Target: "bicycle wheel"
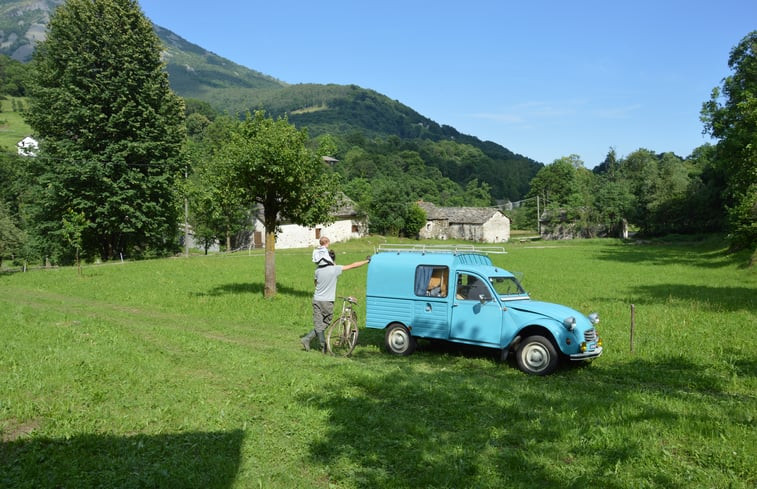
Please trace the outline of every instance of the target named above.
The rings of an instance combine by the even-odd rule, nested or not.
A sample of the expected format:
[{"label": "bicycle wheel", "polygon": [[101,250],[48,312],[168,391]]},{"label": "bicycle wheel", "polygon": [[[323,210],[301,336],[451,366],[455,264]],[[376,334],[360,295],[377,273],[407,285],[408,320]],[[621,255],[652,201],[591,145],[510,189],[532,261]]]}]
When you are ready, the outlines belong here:
[{"label": "bicycle wheel", "polygon": [[357,344],[358,334],[357,322],[351,317],[339,317],[327,330],[326,342],[329,353],[342,356],[347,356],[351,354]]}]

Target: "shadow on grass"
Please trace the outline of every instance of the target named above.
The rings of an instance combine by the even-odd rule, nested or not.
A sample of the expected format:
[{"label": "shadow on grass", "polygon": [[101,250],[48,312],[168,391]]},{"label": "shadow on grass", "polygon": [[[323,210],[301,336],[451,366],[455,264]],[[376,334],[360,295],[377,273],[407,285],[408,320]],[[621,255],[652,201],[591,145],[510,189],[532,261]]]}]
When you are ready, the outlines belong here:
[{"label": "shadow on grass", "polygon": [[27,488],[116,488],[139,487],[182,488],[229,488],[234,483],[240,463],[240,455],[244,434],[240,429],[228,432],[192,433],[169,435],[137,435],[126,437],[103,435],[79,435],[68,439],[24,438],[0,443],[0,487]]},{"label": "shadow on grass", "polygon": [[649,244],[637,244],[629,243],[622,246],[612,247],[602,251],[598,258],[605,260],[623,263],[648,263],[664,265],[669,264],[685,264],[705,268],[719,268],[736,264],[743,264],[745,255],[736,253],[729,253],[722,242],[716,241],[701,242],[695,242],[688,245],[659,243]]},{"label": "shadow on grass", "polygon": [[664,304],[670,299],[684,300],[707,304],[716,309],[723,309],[727,311],[757,311],[757,295],[754,288],[746,287],[725,287],[679,284],[666,284],[644,285],[631,288],[641,299],[636,302],[651,304]]},{"label": "shadow on grass", "polygon": [[[447,368],[449,359],[425,355],[397,359],[399,368],[386,375],[378,376],[352,371],[314,397],[310,393],[299,400],[328,412],[329,429],[323,438],[310,444],[311,462],[328,467],[329,478],[336,483],[358,488],[463,487],[600,487],[620,489],[632,485],[681,489],[692,486],[674,466],[661,468],[658,458],[663,456],[660,431],[670,430],[674,439],[683,431],[693,439],[714,440],[707,413],[697,409],[702,401],[696,392],[732,406],[740,400],[728,398],[721,379],[678,357],[661,363],[640,361],[617,365],[562,370],[549,377],[533,377],[471,364],[471,369]],[[612,470],[630,471],[621,478],[610,475]],[[724,467],[699,466],[717,474]]]},{"label": "shadow on grass", "polygon": [[[251,282],[249,283],[236,283],[224,284],[216,286],[206,292],[199,292],[192,294],[196,296],[211,296],[216,297],[227,294],[252,294],[263,295],[264,291],[264,283]],[[313,292],[281,285],[277,285],[277,293],[298,297],[312,297]]]}]

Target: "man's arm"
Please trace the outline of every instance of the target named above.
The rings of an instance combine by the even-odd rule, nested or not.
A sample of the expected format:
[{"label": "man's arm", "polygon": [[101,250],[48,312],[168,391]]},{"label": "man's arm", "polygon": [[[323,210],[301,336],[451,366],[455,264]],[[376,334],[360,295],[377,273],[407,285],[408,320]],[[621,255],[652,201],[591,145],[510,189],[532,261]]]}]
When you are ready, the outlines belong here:
[{"label": "man's arm", "polygon": [[363,261],[359,261],[351,263],[352,264],[342,266],[343,271],[359,267],[369,263],[370,260],[361,260]]}]

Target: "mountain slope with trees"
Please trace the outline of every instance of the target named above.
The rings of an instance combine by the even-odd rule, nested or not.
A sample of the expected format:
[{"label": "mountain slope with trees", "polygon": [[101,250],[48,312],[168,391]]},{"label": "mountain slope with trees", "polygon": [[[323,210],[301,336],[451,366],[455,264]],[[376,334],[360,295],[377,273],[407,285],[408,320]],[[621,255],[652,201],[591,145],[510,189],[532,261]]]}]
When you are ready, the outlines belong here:
[{"label": "mountain slope with trees", "polygon": [[[234,63],[203,48],[160,26],[153,26],[163,45],[163,59],[172,89],[182,97],[206,102],[218,112],[238,117],[261,109],[276,117],[283,116],[300,129],[306,128],[311,138],[330,133],[343,143],[337,147],[345,152],[357,144],[376,139],[410,141],[413,147],[424,141],[444,141],[463,145],[455,154],[471,153],[467,146],[477,149],[476,161],[460,162],[431,157],[434,152],[420,154],[426,164],[438,170],[463,188],[475,179],[488,185],[493,200],[518,200],[528,191],[528,182],[543,165],[527,157],[515,154],[498,144],[460,133],[452,127],[439,124],[419,114],[408,106],[372,90],[350,85],[321,85],[311,84],[289,85],[272,77]],[[3,31],[3,47],[0,53],[25,61],[31,58],[32,41],[44,38],[44,28],[53,10],[63,1],[0,0],[0,14],[7,29]],[[340,160],[344,154],[334,154]]]}]

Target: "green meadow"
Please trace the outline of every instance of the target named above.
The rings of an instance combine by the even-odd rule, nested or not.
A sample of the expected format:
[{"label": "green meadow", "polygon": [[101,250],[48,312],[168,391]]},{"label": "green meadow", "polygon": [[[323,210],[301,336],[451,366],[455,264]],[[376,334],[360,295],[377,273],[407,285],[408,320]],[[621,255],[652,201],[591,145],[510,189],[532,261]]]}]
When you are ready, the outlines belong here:
[{"label": "green meadow", "polygon": [[[724,242],[709,237],[691,241],[624,242],[615,240],[511,243],[505,255],[493,255],[495,264],[522,274],[522,282],[533,298],[569,305],[585,313],[599,311],[605,354],[589,365],[564,367],[549,377],[526,376],[492,351],[422,341],[412,357],[393,357],[383,350],[383,332],[361,328],[359,343],[351,359],[303,351],[298,339],[311,328],[312,266],[309,249],[276,252],[278,296],[263,299],[264,258],[261,251],[85,266],[8,272],[0,276],[0,488],[406,488],[429,487],[456,488],[755,488],[757,480],[757,270],[745,267],[748,256],[727,254]],[[333,244],[339,263],[346,264],[372,254],[379,238]],[[339,294],[357,295],[362,319],[367,268],[346,271],[339,281]]]},{"label": "green meadow", "polygon": [[8,97],[4,99],[0,99],[0,150],[15,153],[17,149],[16,144],[25,137],[32,135],[31,129],[23,118],[23,113],[18,111],[14,105],[18,104],[27,105],[26,98]]}]

